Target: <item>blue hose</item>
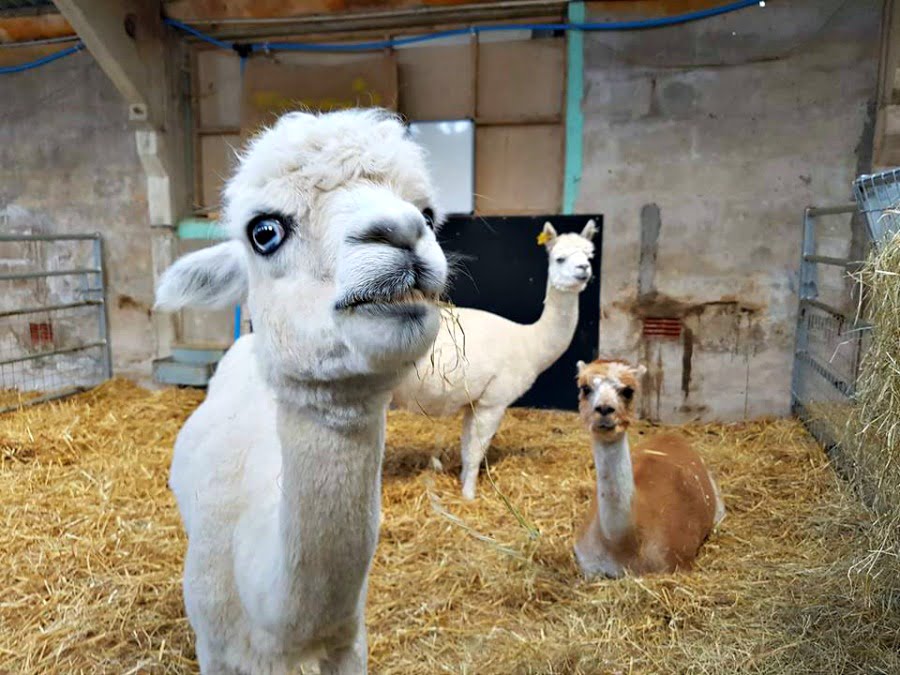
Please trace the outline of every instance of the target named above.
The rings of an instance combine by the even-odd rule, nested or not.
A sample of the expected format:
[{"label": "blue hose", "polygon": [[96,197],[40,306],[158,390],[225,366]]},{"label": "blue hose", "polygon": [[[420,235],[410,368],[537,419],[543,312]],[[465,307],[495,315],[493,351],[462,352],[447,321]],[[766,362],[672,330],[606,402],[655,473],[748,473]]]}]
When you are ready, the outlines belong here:
[{"label": "blue hose", "polygon": [[[759,0],[740,0],[725,5],[675,16],[640,20],[612,22],[509,24],[479,26],[439,31],[421,35],[352,44],[329,43],[275,42],[255,43],[249,46],[252,51],[352,52],[378,50],[473,34],[527,30],[538,31],[560,31],[579,30],[589,32],[643,30],[677,25],[713,17],[760,4]],[[174,19],[165,19],[166,23],[218,47],[229,49],[236,48],[234,43],[221,41],[204,34],[198,30]]]},{"label": "blue hose", "polygon": [[29,62],[11,66],[6,66],[0,67],[0,75],[17,73],[31,70],[76,53],[84,49],[84,45],[80,40],[73,46],[59,51],[44,57]]}]

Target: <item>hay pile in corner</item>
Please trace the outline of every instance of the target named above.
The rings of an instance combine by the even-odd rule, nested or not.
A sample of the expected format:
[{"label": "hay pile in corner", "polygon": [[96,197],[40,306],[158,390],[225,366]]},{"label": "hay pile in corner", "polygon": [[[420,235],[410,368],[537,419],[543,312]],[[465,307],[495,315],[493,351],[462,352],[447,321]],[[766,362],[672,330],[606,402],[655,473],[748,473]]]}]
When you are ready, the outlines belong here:
[{"label": "hay pile in corner", "polygon": [[[457,480],[459,420],[431,420],[406,413],[391,413],[385,471],[382,534],[371,578],[367,615],[372,673],[785,673],[900,672],[900,621],[889,622],[848,585],[848,567],[866,545],[869,517],[829,467],[822,452],[795,421],[682,427],[708,458],[719,477],[729,511],[720,531],[706,546],[695,573],[616,582],[580,580],[571,555],[572,529],[587,507],[593,479],[587,442],[572,414],[515,410],[509,412],[489,456],[496,484],[539,536],[533,538],[481,476],[479,501],[461,502]],[[114,380],[93,393],[0,417],[0,484],[5,520],[0,536],[0,673],[196,673],[190,630],[183,616],[179,579],[184,542],[174,501],[165,486],[173,436],[201,396],[189,390],[148,391]],[[439,455],[447,473],[434,473],[431,457]]]},{"label": "hay pile in corner", "polygon": [[856,493],[871,507],[877,518],[868,532],[868,543],[851,570],[851,578],[856,577],[856,592],[884,622],[892,622],[900,611],[900,232],[873,250],[857,276],[865,302],[862,313],[872,326],[858,376],[855,399],[850,413],[838,434],[842,464]]}]

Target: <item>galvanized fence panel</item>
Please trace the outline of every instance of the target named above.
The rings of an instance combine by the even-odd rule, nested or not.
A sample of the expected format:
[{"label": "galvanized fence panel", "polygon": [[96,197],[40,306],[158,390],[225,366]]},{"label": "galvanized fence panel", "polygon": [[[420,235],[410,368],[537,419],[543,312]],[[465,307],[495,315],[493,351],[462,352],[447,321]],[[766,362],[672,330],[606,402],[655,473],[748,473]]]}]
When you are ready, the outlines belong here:
[{"label": "galvanized fence panel", "polygon": [[794,370],[792,381],[792,406],[794,413],[804,421],[811,432],[824,447],[838,445],[840,425],[848,418],[855,393],[860,364],[867,342],[869,326],[859,318],[857,310],[858,289],[850,274],[860,263],[841,255],[831,255],[821,250],[821,219],[832,216],[852,216],[857,210],[857,204],[845,204],[832,207],[806,209],[804,214],[802,255],[800,265],[798,321],[796,335]]},{"label": "galvanized fence panel", "polygon": [[870,236],[875,245],[900,230],[900,214],[897,210],[900,205],[900,168],[898,168],[871,175],[864,175],[857,178],[854,184],[854,194],[860,209],[866,216]]},{"label": "galvanized fence panel", "polygon": [[94,386],[111,377],[111,355],[108,330],[103,244],[100,234],[72,235],[35,235],[0,235],[0,413],[25,405],[60,397]]}]

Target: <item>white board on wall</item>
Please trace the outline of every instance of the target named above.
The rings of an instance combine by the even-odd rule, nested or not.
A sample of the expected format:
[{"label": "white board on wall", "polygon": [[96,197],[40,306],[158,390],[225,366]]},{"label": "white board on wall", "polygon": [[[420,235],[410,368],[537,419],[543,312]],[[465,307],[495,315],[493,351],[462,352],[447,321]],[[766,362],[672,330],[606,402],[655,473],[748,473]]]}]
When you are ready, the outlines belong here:
[{"label": "white board on wall", "polygon": [[412,138],[426,149],[427,160],[437,194],[438,205],[446,214],[471,214],[474,210],[474,173],[475,127],[473,120],[450,120],[446,121],[412,122],[409,126]]}]

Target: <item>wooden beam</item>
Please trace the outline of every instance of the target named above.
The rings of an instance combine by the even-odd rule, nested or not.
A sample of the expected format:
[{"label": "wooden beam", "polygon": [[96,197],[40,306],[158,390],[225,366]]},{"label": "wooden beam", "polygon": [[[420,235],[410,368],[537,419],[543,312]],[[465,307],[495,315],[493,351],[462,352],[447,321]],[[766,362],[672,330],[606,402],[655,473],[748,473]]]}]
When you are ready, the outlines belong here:
[{"label": "wooden beam", "polygon": [[[173,261],[176,253],[176,225],[182,217],[190,212],[189,170],[187,105],[187,68],[185,64],[186,51],[179,37],[162,23],[162,5],[160,0],[55,0],[56,5],[81,38],[95,59],[125,99],[129,119],[135,124],[138,155],[146,174],[148,211],[154,284]],[[154,313],[157,356],[166,356],[179,336],[179,321],[177,316],[167,313]]]},{"label": "wooden beam", "polygon": [[166,82],[164,40],[165,28],[161,21],[162,7],[160,1],[122,0],[55,0],[56,6],[77,33],[100,66],[126,100],[131,121],[161,129],[164,125],[167,86]]}]

